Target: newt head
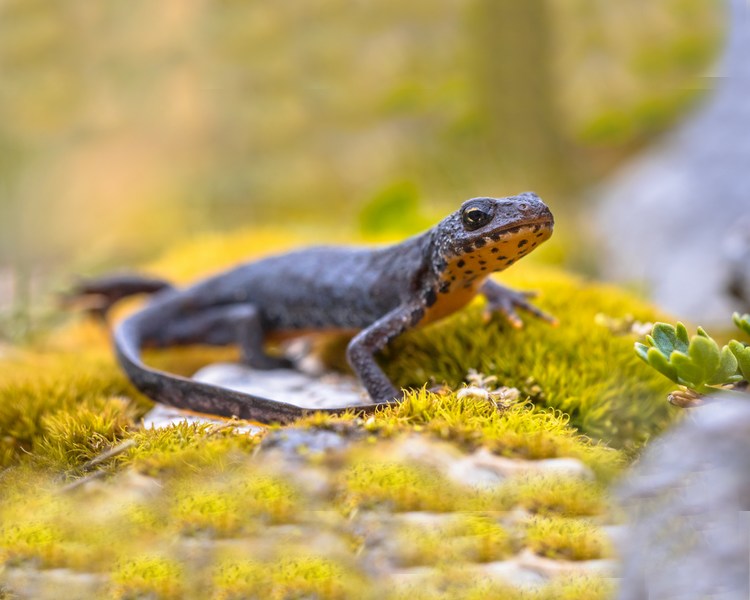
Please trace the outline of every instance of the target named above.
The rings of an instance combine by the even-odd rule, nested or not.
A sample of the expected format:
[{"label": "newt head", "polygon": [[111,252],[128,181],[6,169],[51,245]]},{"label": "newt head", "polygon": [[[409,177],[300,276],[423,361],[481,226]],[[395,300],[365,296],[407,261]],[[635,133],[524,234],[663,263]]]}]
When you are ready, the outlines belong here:
[{"label": "newt head", "polygon": [[433,260],[441,281],[441,290],[449,291],[461,288],[475,288],[491,273],[505,269],[540,245],[552,235],[554,220],[551,211],[535,193],[527,192],[512,197],[500,198],[479,197],[465,201],[460,209],[450,215],[437,226]]}]

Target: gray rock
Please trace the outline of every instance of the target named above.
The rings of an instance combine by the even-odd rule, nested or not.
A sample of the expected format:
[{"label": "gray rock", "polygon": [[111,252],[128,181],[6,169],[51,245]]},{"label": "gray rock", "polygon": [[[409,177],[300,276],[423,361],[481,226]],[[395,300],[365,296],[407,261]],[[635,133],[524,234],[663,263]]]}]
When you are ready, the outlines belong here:
[{"label": "gray rock", "polygon": [[706,598],[726,600],[747,600],[750,596],[750,519],[746,511],[750,510],[750,395],[747,400],[724,400],[694,410],[682,424],[649,447],[638,466],[623,485],[620,496],[630,520],[620,547],[623,563],[620,600],[640,600],[644,598],[668,598],[672,600],[696,600]]},{"label": "gray rock", "polygon": [[[750,134],[750,21],[745,0],[727,0],[730,10],[730,33],[713,91],[704,104],[681,128],[620,172],[600,194],[601,206],[596,218],[599,231],[605,275],[618,280],[642,281],[651,289],[655,301],[668,311],[707,324],[715,322],[727,323],[727,315],[743,305],[729,290],[737,274],[737,265],[724,241],[738,222],[750,218]],[[746,263],[742,271],[747,276]]]}]

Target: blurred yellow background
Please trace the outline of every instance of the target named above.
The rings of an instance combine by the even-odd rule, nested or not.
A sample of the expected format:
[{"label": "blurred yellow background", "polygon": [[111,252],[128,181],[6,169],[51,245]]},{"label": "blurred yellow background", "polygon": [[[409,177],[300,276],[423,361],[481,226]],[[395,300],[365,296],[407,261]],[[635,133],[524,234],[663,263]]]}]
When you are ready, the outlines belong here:
[{"label": "blurred yellow background", "polygon": [[90,273],[137,263],[196,233],[260,224],[305,226],[323,232],[333,228],[370,235],[410,233],[431,223],[469,197],[535,190],[560,214],[576,218],[587,188],[677,120],[699,97],[722,42],[724,6],[716,0],[632,0],[626,3],[597,0],[380,0],[323,0],[263,2],[259,0],[100,0],[5,0],[0,5],[0,321],[10,333],[13,317],[75,272]]}]

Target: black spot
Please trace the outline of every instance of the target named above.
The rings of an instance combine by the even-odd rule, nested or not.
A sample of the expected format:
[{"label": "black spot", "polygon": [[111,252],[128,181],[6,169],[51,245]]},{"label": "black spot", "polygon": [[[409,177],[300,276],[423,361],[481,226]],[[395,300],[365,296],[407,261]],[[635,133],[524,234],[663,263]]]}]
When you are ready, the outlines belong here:
[{"label": "black spot", "polygon": [[533,229],[534,234],[535,233],[539,231],[541,226],[542,225],[536,224]]},{"label": "black spot", "polygon": [[520,225],[519,227],[514,227],[507,230],[508,233],[513,234],[518,233],[521,229]]},{"label": "black spot", "polygon": [[461,268],[465,265],[465,261],[462,259],[460,259],[457,264],[458,267]]},{"label": "black spot", "polygon": [[442,293],[446,293],[450,291],[451,286],[449,281],[445,280],[446,281],[442,281],[439,287],[439,292]]},{"label": "black spot", "polygon": [[498,248],[494,247],[492,248],[491,249],[491,253],[495,253],[499,252]]},{"label": "black spot", "polygon": [[415,326],[421,321],[424,316],[424,310],[420,308],[421,309],[415,309],[411,314],[411,326]]},{"label": "black spot", "polygon": [[480,248],[486,245],[486,241],[482,238],[475,240],[475,244],[476,248]]},{"label": "black spot", "polygon": [[437,300],[437,296],[434,290],[430,288],[425,292],[424,297],[425,304],[429,307],[435,304],[436,300]]},{"label": "black spot", "polygon": [[454,282],[456,281],[456,277],[455,275],[451,275],[450,281]]},{"label": "black spot", "polygon": [[533,242],[531,245],[532,248],[536,246],[537,244],[537,242]]},{"label": "black spot", "polygon": [[514,259],[511,259],[507,261],[506,264],[508,266],[512,265],[515,261]]},{"label": "black spot", "polygon": [[465,275],[469,275],[473,274],[473,270],[468,270],[464,271],[464,273]]},{"label": "black spot", "polygon": [[537,239],[538,238],[543,236],[545,234],[542,232],[538,233],[536,235]]},{"label": "black spot", "polygon": [[497,259],[499,261],[503,260],[507,260],[508,257],[504,255],[500,255],[502,256],[498,256]]},{"label": "black spot", "polygon": [[470,244],[468,244],[463,247],[464,254],[465,253],[470,253],[474,250],[474,246]]},{"label": "black spot", "polygon": [[482,271],[486,271],[487,269],[487,267],[482,266],[480,270]]},{"label": "black spot", "polygon": [[479,260],[479,264],[481,265],[485,265],[487,264],[485,260]]},{"label": "black spot", "polygon": [[520,241],[519,240],[518,247],[520,248],[527,244],[528,242],[528,240],[524,239]]},{"label": "black spot", "polygon": [[494,241],[498,241],[500,239],[501,235],[501,234],[497,232],[492,232],[494,233],[490,234],[490,238]]}]

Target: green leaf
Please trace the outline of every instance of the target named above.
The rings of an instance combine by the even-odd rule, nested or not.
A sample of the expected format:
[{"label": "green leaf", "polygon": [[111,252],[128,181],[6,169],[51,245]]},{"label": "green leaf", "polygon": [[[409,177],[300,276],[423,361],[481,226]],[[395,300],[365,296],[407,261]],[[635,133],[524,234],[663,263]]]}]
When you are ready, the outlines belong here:
[{"label": "green leaf", "polygon": [[728,346],[724,346],[721,351],[720,363],[718,368],[711,377],[708,382],[709,385],[719,385],[731,383],[737,380],[738,361],[733,353]]},{"label": "green leaf", "polygon": [[674,382],[679,383],[679,381],[676,370],[669,362],[666,357],[662,354],[658,348],[649,348],[647,355],[648,361],[651,366]]},{"label": "green leaf", "polygon": [[635,346],[635,351],[638,356],[644,361],[648,363],[648,353],[649,347],[642,343],[636,341]]},{"label": "green leaf", "polygon": [[676,350],[683,352],[687,352],[689,344],[689,336],[687,330],[685,326],[682,322],[678,322],[675,329],[676,335],[678,341],[676,345]]},{"label": "green leaf", "polygon": [[705,338],[711,339],[708,333],[703,328],[699,326],[697,329],[697,334]]},{"label": "green leaf", "polygon": [[666,323],[656,323],[653,328],[652,333],[655,347],[659,349],[665,357],[669,357],[672,352],[674,351],[678,341],[675,327]]},{"label": "green leaf", "polygon": [[733,321],[736,326],[742,331],[748,335],[750,335],[750,314],[745,314],[741,315],[736,311],[732,316]]},{"label": "green leaf", "polygon": [[676,370],[679,380],[678,382],[691,388],[696,389],[705,383],[705,376],[702,367],[694,362],[689,356],[683,353],[675,351],[670,358],[670,363]]},{"label": "green leaf", "polygon": [[739,369],[745,380],[750,380],[750,346],[746,347],[741,343],[733,339],[729,344],[731,350],[737,360]]},{"label": "green leaf", "polygon": [[721,360],[718,344],[712,338],[699,335],[693,337],[688,348],[688,354],[693,364],[702,370],[702,375],[700,383],[708,381],[718,368]]}]

